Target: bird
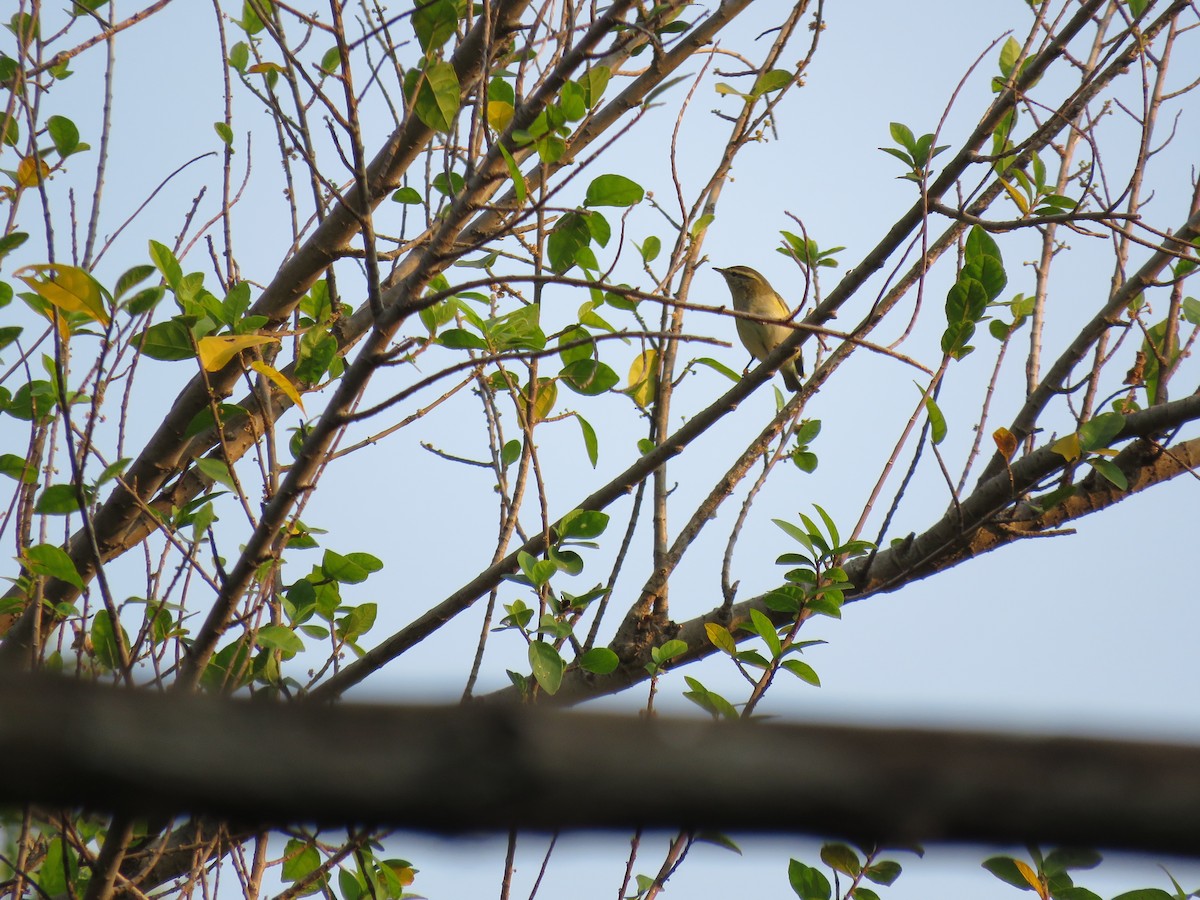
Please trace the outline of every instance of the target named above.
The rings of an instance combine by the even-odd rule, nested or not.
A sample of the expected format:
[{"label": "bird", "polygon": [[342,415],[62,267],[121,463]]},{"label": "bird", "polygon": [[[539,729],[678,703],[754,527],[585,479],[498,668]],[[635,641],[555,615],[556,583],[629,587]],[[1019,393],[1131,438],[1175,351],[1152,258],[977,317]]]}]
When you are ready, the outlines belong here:
[{"label": "bird", "polygon": [[[763,275],[748,266],[736,265],[726,268],[714,267],[724,278],[729,288],[735,310],[764,318],[777,319],[782,323],[790,319],[791,312],[788,306]],[[735,320],[740,341],[754,358],[761,361],[792,333],[792,329],[785,325],[742,318]],[[800,391],[804,373],[802,355],[799,350],[779,367],[787,388],[794,392]]]}]

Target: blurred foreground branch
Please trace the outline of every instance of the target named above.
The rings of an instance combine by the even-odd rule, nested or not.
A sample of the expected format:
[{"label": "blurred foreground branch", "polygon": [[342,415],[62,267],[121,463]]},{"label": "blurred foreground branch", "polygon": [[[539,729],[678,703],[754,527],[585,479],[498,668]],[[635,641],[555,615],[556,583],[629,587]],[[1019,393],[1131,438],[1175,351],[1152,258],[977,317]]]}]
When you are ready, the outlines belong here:
[{"label": "blurred foreground branch", "polygon": [[443,831],[519,828],[693,827],[833,835],[882,844],[937,841],[1060,844],[1197,854],[1195,835],[1200,829],[1200,748],[1077,738],[762,723],[716,724],[698,720],[617,718],[493,704],[451,707],[273,705],[178,694],[156,695],[41,677],[7,675],[0,679],[0,754],[11,774],[0,788],[0,803],[83,806],[148,816],[188,812],[219,817],[241,828],[305,821],[328,825],[354,823]]}]

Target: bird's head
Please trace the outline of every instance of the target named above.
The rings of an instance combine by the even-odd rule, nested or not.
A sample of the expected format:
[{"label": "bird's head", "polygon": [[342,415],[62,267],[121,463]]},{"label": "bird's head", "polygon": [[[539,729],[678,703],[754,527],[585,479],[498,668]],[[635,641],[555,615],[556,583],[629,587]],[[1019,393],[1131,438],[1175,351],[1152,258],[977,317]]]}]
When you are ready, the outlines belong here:
[{"label": "bird's head", "polygon": [[751,267],[740,265],[725,267],[714,267],[717,272],[721,273],[729,286],[741,285],[747,288],[764,287],[770,290],[771,286],[764,276]]}]

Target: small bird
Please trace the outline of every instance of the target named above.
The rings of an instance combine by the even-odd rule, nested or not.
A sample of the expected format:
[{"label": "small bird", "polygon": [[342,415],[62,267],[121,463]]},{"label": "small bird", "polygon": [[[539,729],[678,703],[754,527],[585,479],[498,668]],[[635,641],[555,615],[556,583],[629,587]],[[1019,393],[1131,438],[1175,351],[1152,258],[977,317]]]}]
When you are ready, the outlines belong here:
[{"label": "small bird", "polygon": [[[787,304],[760,273],[750,267],[738,265],[726,268],[714,267],[724,278],[729,288],[735,310],[785,322],[790,318],[790,310]],[[738,318],[736,324],[740,340],[755,359],[762,360],[791,334],[792,330],[784,325]],[[795,393],[801,389],[801,379],[804,373],[802,356],[798,352],[779,367],[787,388]]]}]

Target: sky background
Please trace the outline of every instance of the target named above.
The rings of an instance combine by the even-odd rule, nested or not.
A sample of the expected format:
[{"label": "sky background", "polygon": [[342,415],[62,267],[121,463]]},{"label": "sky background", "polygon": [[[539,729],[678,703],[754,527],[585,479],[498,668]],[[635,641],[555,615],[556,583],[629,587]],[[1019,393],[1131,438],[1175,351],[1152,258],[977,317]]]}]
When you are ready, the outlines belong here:
[{"label": "sky background", "polygon": [[[1075,524],[1076,536],[1021,542],[893,594],[850,605],[841,621],[822,619],[805,627],[806,636],[829,641],[804,656],[820,673],[822,688],[779,682],[762,711],[790,721],[949,727],[1200,742],[1195,642],[1200,623],[1191,582],[1197,484],[1182,478]],[[712,265],[753,264],[793,303],[802,289],[789,262],[772,251],[793,212],[822,247],[844,245],[840,269],[822,274],[827,292],[914,200],[913,185],[898,179],[899,163],[879,151],[894,120],[931,132],[970,65],[1012,27],[1023,40],[1028,13],[1024,2],[902,4],[862,0],[827,4],[828,27],[803,89],[791,93],[780,110],[778,134],[742,153],[705,244]],[[353,465],[330,468],[303,518],[330,531],[327,547],[372,552],[388,566],[368,583],[381,615],[368,645],[404,625],[486,562],[496,516],[466,511],[460,497],[490,490],[489,475],[455,466],[417,449],[415,435],[361,451]],[[212,10],[204,4],[178,3],[119,38],[112,169],[105,186],[109,234],[142,202],[152,184],[218,142],[211,128],[223,106]],[[821,505],[850,527],[919,396],[911,368],[860,352],[805,412],[824,423],[814,476],[791,469],[771,480],[738,547],[735,570],[743,600],[779,583],[775,556],[793,548],[770,521]],[[701,844],[670,882],[667,896],[785,898],[789,855],[816,863],[816,841],[736,836],[744,856]],[[289,234],[278,194],[282,186],[265,113],[241,93],[235,107],[238,134],[254,129],[253,175],[235,216],[235,242],[245,276],[264,281],[287,251]],[[502,838],[443,839],[401,834],[388,847],[420,868],[414,890],[430,898],[495,896],[505,858]],[[574,423],[544,429],[541,444],[560,503],[583,496],[631,462],[643,428],[618,399],[588,407],[589,419],[604,427],[599,467],[587,467]],[[481,608],[364,683],[351,700],[456,701],[466,679],[459,642],[475,646]],[[102,282],[144,259],[147,238],[169,243],[193,197],[207,184],[199,221],[219,204],[219,161],[209,157],[167,185],[96,270]],[[968,897],[985,900],[1015,893],[978,867],[994,848],[932,848],[921,862],[899,855],[906,872],[883,896],[898,899]],[[541,890],[541,897],[612,898],[619,886],[629,836],[584,834],[563,837]],[[1111,269],[1106,245],[1071,236],[1072,254],[1055,274],[1047,359],[1106,294]],[[713,482],[688,459],[731,461],[774,408],[773,392],[763,388],[672,467],[676,524]],[[659,196],[671,196],[666,153],[681,84],[596,171],[625,171]],[[945,449],[956,475],[972,439],[980,389],[994,361],[995,343],[981,332],[977,351],[954,370],[941,403],[951,426]],[[718,603],[720,557],[737,508],[731,502],[672,583],[672,616],[687,619]],[[1183,105],[1174,142],[1155,162],[1158,194],[1148,210],[1161,224],[1182,222],[1200,128],[1196,102]],[[683,181],[692,190],[703,182],[728,130],[710,110],[734,111],[708,80],[697,90],[680,139]],[[1114,856],[1078,881],[1106,897],[1135,886],[1170,886],[1156,865],[1164,861],[1187,888],[1200,886],[1200,863]],[[481,456],[478,417],[451,406],[424,419],[419,437],[450,453]],[[53,95],[85,134],[96,133],[99,54],[92,53]],[[938,142],[953,145],[971,129],[989,99],[995,48],[962,89]],[[949,502],[939,478],[919,476],[899,511],[891,537],[928,528]],[[525,655],[517,639],[492,643],[478,692],[501,688]],[[989,429],[1010,420],[1023,388],[1021,348],[1012,348]],[[1004,242],[1010,294],[1031,289],[1035,243]],[[722,41],[759,54],[769,38],[752,44],[776,4],[761,0]],[[683,670],[731,699],[741,699],[741,680],[721,658]],[[694,325],[735,345],[702,350],[740,371],[746,360],[729,320],[707,317]],[[546,840],[523,839],[512,896],[528,896]],[[940,316],[934,309],[901,350],[934,363]],[[661,713],[696,714],[679,674],[663,681],[655,704]],[[148,410],[172,397],[179,370],[161,362],[139,402]],[[702,369],[685,383],[684,410],[726,389],[721,375]],[[1114,115],[1105,161],[1118,171],[1131,145],[1131,129]],[[645,703],[645,686],[586,705],[594,710],[637,710]],[[691,299],[727,303],[719,274],[701,270]],[[654,874],[666,843],[661,835],[647,841],[636,871]],[[607,558],[599,552],[574,584],[578,593],[605,577]],[[629,229],[634,241],[663,228],[642,208]],[[618,588],[618,609],[645,576],[635,561]],[[89,192],[91,159],[78,158],[65,176]],[[931,282],[926,302],[940,305],[948,283],[941,272]],[[855,322],[874,292],[869,289],[836,326]],[[383,116],[368,132],[369,149],[391,128]],[[364,490],[362,474],[403,471]],[[1195,63],[1178,64],[1177,84],[1196,78]],[[209,268],[199,247],[184,269]],[[903,327],[895,324],[875,337],[885,344]],[[627,501],[610,509],[619,528]],[[797,38],[788,64],[806,49]],[[563,296],[569,315],[581,299]]]}]

